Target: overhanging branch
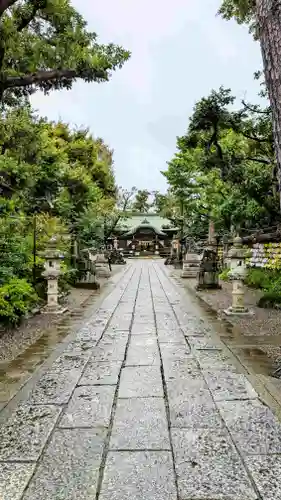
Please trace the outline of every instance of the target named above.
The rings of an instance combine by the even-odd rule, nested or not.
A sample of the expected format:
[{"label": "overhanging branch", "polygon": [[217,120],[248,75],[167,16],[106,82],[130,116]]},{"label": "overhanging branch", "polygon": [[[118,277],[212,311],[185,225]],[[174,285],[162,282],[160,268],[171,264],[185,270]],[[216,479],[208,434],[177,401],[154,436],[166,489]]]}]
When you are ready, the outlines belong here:
[{"label": "overhanging branch", "polygon": [[242,131],[242,135],[246,138],[257,142],[262,143],[271,142],[268,139],[264,138],[260,138],[255,135],[251,135],[246,133]]},{"label": "overhanging branch", "polygon": [[243,158],[246,160],[255,162],[263,164],[269,165],[273,162],[272,161],[264,159],[258,158],[248,157]]},{"label": "overhanging branch", "polygon": [[16,88],[30,86],[37,84],[44,83],[50,81],[68,80],[72,80],[76,78],[87,78],[90,74],[91,79],[102,80],[107,80],[107,76],[106,71],[102,69],[80,70],[64,69],[59,70],[55,70],[41,71],[40,70],[35,73],[29,74],[23,76],[15,77],[8,77],[4,80],[3,85],[4,90],[11,88]]},{"label": "overhanging branch", "polygon": [[254,113],[266,115],[270,115],[271,113],[271,109],[263,110],[258,109],[256,106],[252,106],[248,104],[243,100],[242,99],[242,103],[245,108],[251,112]]}]

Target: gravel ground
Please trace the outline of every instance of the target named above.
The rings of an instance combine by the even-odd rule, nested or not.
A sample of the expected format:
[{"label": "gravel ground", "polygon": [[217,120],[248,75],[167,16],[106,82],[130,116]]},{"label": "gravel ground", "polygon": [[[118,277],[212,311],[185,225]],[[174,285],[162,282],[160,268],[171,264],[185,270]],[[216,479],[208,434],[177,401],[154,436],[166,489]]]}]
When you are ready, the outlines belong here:
[{"label": "gravel ground", "polygon": [[[255,344],[254,338],[258,336],[257,346],[269,356],[275,363],[281,363],[281,311],[270,309],[257,308],[256,303],[262,294],[260,291],[252,290],[246,287],[245,298],[245,303],[254,313],[254,315],[241,317],[237,316],[224,316],[234,327],[240,331],[243,337],[253,336],[253,344]],[[199,292],[195,292],[211,309],[219,313],[228,308],[232,302],[232,283],[221,282],[222,289],[218,290]],[[183,279],[182,282],[186,287],[195,291],[196,279]],[[173,270],[172,274],[179,278],[182,270]],[[261,337],[266,344],[266,337],[270,337],[267,345],[260,345]]]},{"label": "gravel ground", "polygon": [[[14,359],[38,339],[47,331],[51,329],[53,330],[67,319],[69,322],[69,326],[71,329],[72,321],[71,315],[81,311],[89,304],[93,303],[99,295],[97,291],[73,288],[67,298],[65,304],[69,311],[70,312],[59,316],[44,314],[38,314],[26,320],[17,328],[12,329],[0,332],[0,362],[8,362]],[[122,266],[114,266],[113,269],[112,276],[122,269]],[[107,280],[105,279],[100,279],[101,289],[106,284]]]}]

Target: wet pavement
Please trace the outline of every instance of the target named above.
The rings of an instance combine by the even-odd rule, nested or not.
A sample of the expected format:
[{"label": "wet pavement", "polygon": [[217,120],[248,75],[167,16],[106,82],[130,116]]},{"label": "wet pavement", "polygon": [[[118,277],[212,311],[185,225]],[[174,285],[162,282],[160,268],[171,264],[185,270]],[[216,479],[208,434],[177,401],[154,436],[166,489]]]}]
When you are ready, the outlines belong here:
[{"label": "wet pavement", "polygon": [[237,359],[223,344],[193,298],[174,285],[161,261],[134,261],[99,307],[74,335],[70,336],[51,359],[0,413],[0,499],[7,500],[271,500],[281,497],[281,426],[269,407],[261,400]]}]

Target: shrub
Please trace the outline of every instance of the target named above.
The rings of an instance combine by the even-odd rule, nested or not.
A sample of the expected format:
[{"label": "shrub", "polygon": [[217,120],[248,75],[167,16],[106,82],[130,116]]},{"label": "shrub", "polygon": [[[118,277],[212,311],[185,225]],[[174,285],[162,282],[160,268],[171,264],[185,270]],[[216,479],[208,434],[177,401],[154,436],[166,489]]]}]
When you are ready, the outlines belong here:
[{"label": "shrub", "polygon": [[219,276],[220,279],[224,281],[228,281],[229,279],[229,275],[230,269],[228,268],[224,268],[226,269],[223,269]]},{"label": "shrub", "polygon": [[245,284],[250,287],[252,288],[268,290],[270,287],[272,280],[276,277],[276,273],[275,271],[271,271],[260,268],[253,268],[248,270],[247,276],[245,280]]},{"label": "shrub", "polygon": [[281,306],[281,275],[280,271],[257,268],[249,270],[245,283],[250,287],[262,290],[264,291],[264,293],[257,303],[258,307],[262,307],[266,308],[277,307]]},{"label": "shrub", "polygon": [[7,283],[0,287],[0,322],[5,325],[17,325],[20,321],[32,308],[37,301],[38,297],[32,286],[24,279],[12,278]]},{"label": "shrub", "polygon": [[264,293],[264,294],[259,300],[257,304],[259,308],[276,308],[281,309],[281,293],[279,292],[272,291],[268,291]]},{"label": "shrub", "polygon": [[59,288],[60,292],[64,294],[68,294],[70,291],[71,286],[74,286],[77,279],[78,273],[79,272],[75,269],[68,269],[59,276]]}]

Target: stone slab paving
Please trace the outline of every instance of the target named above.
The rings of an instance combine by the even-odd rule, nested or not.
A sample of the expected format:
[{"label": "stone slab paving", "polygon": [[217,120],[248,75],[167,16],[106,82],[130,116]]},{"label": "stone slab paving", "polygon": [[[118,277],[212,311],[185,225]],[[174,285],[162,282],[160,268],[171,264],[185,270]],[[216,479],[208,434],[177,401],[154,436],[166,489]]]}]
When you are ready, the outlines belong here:
[{"label": "stone slab paving", "polygon": [[11,417],[0,426],[0,461],[34,461],[38,460],[46,442],[52,430],[56,423],[61,412],[61,408],[54,406],[48,406],[44,405],[40,406],[21,405],[16,408]]},{"label": "stone slab paving", "polygon": [[51,440],[45,451],[42,461],[40,462],[25,494],[22,499],[26,500],[94,500],[98,483],[100,465],[102,458],[103,449],[105,437],[105,431],[93,429],[75,429],[71,430],[56,430],[53,435]]},{"label": "stone slab paving", "polygon": [[65,410],[59,425],[60,428],[91,427],[108,427],[110,422],[110,418],[113,402],[115,390],[114,386],[81,386],[76,388],[68,405]]},{"label": "stone slab paving", "polygon": [[147,336],[145,335],[132,335],[130,343],[127,354],[126,363],[127,366],[156,365],[160,365],[160,359],[157,341],[156,335]]},{"label": "stone slab paving", "polygon": [[171,452],[141,451],[137,452],[110,452],[107,458],[102,487],[100,496],[100,500],[177,500],[177,495],[176,486],[173,477],[173,462]]},{"label": "stone slab paving", "polygon": [[98,362],[92,359],[91,359],[88,364],[79,382],[79,385],[85,385],[83,386],[92,385],[117,385],[119,375],[122,363],[122,361]]},{"label": "stone slab paving", "polygon": [[0,430],[0,499],[7,500],[274,500],[281,497],[281,426],[274,414],[260,399],[246,377],[220,343],[210,324],[201,317],[192,299],[170,279],[163,264],[150,261],[135,261],[104,300],[97,313],[93,314],[54,362],[41,371],[26,396],[22,393],[22,400],[2,411]]},{"label": "stone slab paving", "polygon": [[168,426],[165,406],[163,398],[132,398],[130,399],[118,399],[117,406],[110,443],[110,449],[123,449],[132,450],[136,449],[145,450],[169,450],[171,449],[168,431]]}]

